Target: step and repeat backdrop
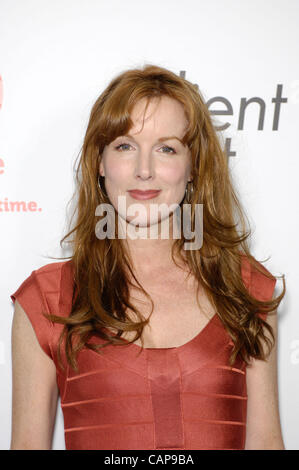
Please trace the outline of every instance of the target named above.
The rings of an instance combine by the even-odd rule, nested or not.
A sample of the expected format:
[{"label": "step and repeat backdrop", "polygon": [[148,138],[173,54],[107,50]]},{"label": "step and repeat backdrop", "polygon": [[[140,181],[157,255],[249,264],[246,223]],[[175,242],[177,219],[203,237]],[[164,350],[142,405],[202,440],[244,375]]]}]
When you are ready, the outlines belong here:
[{"label": "step and repeat backdrop", "polygon": [[[58,244],[65,233],[69,216],[68,203],[74,190],[74,163],[80,151],[91,108],[95,100],[115,75],[127,69],[153,64],[167,68],[197,85],[208,105],[227,153],[236,188],[252,228],[251,246],[253,254],[275,275],[285,274],[287,293],[278,310],[278,370],[279,404],[284,443],[287,449],[299,449],[299,312],[298,237],[299,165],[298,140],[299,118],[299,2],[295,0],[187,0],[183,1],[171,0],[0,0],[0,198],[1,248],[0,385],[0,448],[8,449],[10,445],[12,390],[11,365],[11,331],[14,307],[9,297],[32,271],[55,260],[50,258],[69,255]],[[64,449],[63,416],[58,402],[53,449]],[[278,279],[275,293],[281,292],[283,282]]]}]

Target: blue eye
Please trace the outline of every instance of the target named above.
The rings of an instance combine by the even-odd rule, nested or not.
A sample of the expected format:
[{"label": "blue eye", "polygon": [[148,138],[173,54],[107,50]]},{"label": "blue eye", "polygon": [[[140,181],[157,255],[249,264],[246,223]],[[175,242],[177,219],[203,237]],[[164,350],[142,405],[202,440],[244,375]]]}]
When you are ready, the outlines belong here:
[{"label": "blue eye", "polygon": [[130,146],[130,144],[122,143],[124,144],[121,144],[114,148],[117,150],[118,150],[123,146]]},{"label": "blue eye", "polygon": [[[172,147],[164,146],[163,145],[162,149],[167,148],[165,149],[169,149],[172,151],[170,152],[165,152],[168,153],[174,153],[175,155],[176,152]],[[163,153],[165,153],[164,151]]]}]

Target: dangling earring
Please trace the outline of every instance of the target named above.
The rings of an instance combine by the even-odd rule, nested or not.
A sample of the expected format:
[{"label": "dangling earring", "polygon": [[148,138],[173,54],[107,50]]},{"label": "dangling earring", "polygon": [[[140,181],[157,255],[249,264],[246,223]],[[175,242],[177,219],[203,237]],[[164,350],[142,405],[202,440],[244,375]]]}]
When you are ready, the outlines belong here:
[{"label": "dangling earring", "polygon": [[98,178],[98,185],[100,190],[104,196],[107,196],[106,192],[102,189],[100,181],[101,175],[99,175]]},{"label": "dangling earring", "polygon": [[[185,193],[186,202],[191,202],[193,193],[193,186],[192,181],[189,181],[187,184],[186,188]],[[188,195],[188,185],[190,182],[190,189],[189,198]]]}]

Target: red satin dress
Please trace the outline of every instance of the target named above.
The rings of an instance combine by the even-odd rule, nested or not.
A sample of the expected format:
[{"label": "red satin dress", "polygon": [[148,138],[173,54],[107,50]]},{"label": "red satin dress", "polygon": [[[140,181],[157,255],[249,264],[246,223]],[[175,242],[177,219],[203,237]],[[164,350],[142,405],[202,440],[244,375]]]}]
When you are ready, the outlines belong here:
[{"label": "red satin dress", "polygon": [[[13,301],[17,300],[25,311],[32,325],[40,345],[44,351],[55,363],[61,405],[64,417],[65,443],[67,450],[132,449],[168,450],[199,449],[244,449],[246,434],[247,391],[246,386],[246,363],[238,356],[233,368],[229,366],[228,361],[233,344],[219,317],[216,313],[206,326],[192,339],[181,347],[165,348],[142,348],[136,344],[104,347],[100,355],[93,351],[84,348],[78,355],[79,372],[75,373],[69,366],[62,373],[57,361],[57,344],[63,325],[50,322],[40,313],[44,312],[67,316],[70,312],[74,285],[71,261],[46,264],[32,273],[10,297]],[[272,298],[276,280],[269,279],[257,271],[251,271],[247,259],[242,257],[242,274],[244,283],[255,297],[264,300]]]}]

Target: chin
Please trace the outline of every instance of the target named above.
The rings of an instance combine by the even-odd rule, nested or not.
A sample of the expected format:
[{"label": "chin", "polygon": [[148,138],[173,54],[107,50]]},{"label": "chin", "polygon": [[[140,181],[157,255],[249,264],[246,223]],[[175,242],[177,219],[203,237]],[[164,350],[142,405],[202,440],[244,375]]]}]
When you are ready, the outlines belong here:
[{"label": "chin", "polygon": [[157,225],[160,221],[161,220],[156,219],[152,220],[140,219],[137,218],[133,220],[127,220],[128,224],[132,226],[143,228],[144,228]]}]

